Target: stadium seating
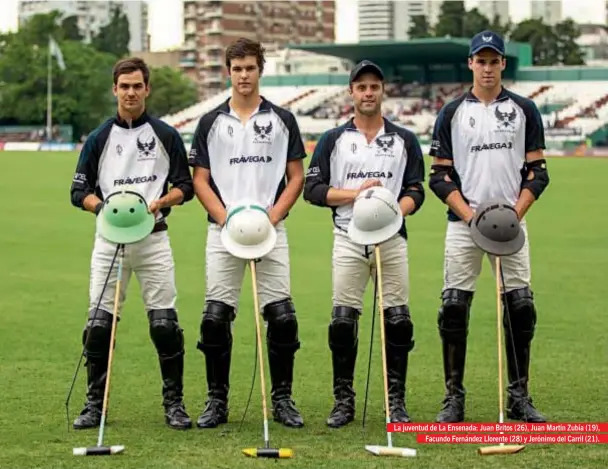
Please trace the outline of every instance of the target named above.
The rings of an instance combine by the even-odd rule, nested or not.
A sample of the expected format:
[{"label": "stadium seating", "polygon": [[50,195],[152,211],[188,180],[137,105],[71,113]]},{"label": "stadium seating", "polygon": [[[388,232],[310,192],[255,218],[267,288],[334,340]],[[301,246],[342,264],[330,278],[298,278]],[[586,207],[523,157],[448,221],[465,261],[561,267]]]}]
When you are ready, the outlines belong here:
[{"label": "stadium seating", "polygon": [[[587,135],[605,125],[608,120],[608,94],[605,81],[560,81],[544,82],[523,81],[519,82],[505,82],[505,86],[516,93],[534,100],[542,114],[545,128],[561,130],[549,134],[548,139],[562,140],[574,135]],[[341,124],[351,117],[353,108],[346,86],[333,85],[329,86],[262,86],[262,94],[268,99],[291,110],[297,117],[301,129],[304,134],[318,135],[328,129]],[[441,83],[430,85],[394,83],[388,83],[383,106],[385,114],[421,136],[429,137],[438,112],[444,104],[455,98],[467,89],[470,84]],[[215,96],[163,119],[186,134],[194,132],[200,116],[225,100],[231,94],[228,89]]]}]

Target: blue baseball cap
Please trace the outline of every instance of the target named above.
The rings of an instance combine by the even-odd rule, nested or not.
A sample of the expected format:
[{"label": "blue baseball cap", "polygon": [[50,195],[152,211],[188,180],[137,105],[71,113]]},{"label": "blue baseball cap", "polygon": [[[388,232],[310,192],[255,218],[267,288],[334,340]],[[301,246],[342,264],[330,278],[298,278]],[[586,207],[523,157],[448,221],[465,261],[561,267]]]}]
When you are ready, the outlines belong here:
[{"label": "blue baseball cap", "polygon": [[483,49],[489,48],[494,50],[501,55],[505,56],[505,45],[501,36],[493,31],[486,30],[477,34],[472,38],[470,46],[469,56],[473,56]]}]

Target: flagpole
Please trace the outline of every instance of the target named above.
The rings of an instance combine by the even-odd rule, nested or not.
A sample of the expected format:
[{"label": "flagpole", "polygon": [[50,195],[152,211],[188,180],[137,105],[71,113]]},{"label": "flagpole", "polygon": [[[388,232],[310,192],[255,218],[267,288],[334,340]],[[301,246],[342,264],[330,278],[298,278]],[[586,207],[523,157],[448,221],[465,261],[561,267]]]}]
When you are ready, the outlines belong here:
[{"label": "flagpole", "polygon": [[50,39],[49,42],[48,50],[47,67],[47,140],[50,141],[52,140],[52,55],[50,45]]}]

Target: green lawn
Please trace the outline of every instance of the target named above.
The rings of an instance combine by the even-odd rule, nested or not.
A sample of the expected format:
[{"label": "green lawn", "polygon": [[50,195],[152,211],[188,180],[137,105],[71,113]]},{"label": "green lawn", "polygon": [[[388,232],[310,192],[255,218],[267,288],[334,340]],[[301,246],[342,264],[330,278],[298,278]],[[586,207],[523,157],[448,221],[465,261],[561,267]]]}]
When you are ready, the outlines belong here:
[{"label": "green lawn", "polygon": [[[246,276],[240,312],[236,321],[229,424],[215,430],[176,432],[163,425],[158,366],[136,280],[131,283],[126,307],[118,332],[106,443],[127,445],[123,455],[103,458],[72,457],[72,447],[96,445],[97,430],[76,432],[67,428],[64,403],[81,347],[81,333],[87,315],[89,262],[95,218],[70,206],[69,189],[77,154],[0,152],[0,198],[2,205],[0,308],[2,315],[0,331],[0,442],[0,468],[118,467],[122,468],[267,467],[271,461],[244,458],[242,448],[262,445],[261,405],[258,379],[242,431],[239,426],[251,385],[255,338],[250,279]],[[532,244],[533,287],[536,294],[539,318],[533,354],[531,391],[538,408],[554,422],[606,421],[608,361],[606,286],[608,263],[605,176],[608,172],[608,159],[552,159],[549,165],[553,183],[527,218]],[[357,369],[358,419],[343,430],[329,430],[324,423],[332,404],[330,356],[326,337],[331,308],[331,213],[299,201],[287,223],[291,249],[293,294],[299,318],[302,347],[296,359],[295,398],[307,424],[301,430],[286,429],[270,422],[272,444],[295,449],[296,459],[277,462],[286,467],[430,467],[435,468],[606,467],[608,458],[602,445],[530,445],[522,453],[511,456],[479,457],[476,445],[415,445],[415,435],[394,434],[394,445],[418,447],[417,459],[376,458],[363,450],[366,444],[385,444],[380,349],[375,345],[367,426],[361,427],[371,323],[371,284],[362,321]],[[441,355],[436,320],[441,286],[445,209],[429,191],[425,207],[410,220],[411,305],[416,343],[409,372],[409,411],[417,423],[433,421],[443,395]],[[204,296],[204,254],[206,221],[202,207],[194,200],[170,216],[170,233],[176,261],[180,318],[186,338],[185,400],[194,422],[203,408],[206,389],[203,356],[195,348]],[[495,298],[489,263],[485,263],[473,309],[466,377],[468,422],[488,422],[497,420]],[[70,407],[70,423],[80,410],[84,398],[85,372],[82,368]]]}]

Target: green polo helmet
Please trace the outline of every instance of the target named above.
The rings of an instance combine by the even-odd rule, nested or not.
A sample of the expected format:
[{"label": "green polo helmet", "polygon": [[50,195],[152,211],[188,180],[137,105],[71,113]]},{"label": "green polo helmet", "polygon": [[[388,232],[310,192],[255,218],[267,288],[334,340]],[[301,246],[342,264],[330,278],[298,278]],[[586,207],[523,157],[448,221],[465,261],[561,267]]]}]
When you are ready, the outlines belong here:
[{"label": "green polo helmet", "polygon": [[131,190],[122,190],[110,194],[105,200],[101,211],[97,217],[97,229],[99,234],[105,239],[110,242],[120,244],[126,244],[135,243],[142,240],[151,233],[155,223],[155,218],[153,214],[149,212],[147,204],[143,196],[138,193]]}]

